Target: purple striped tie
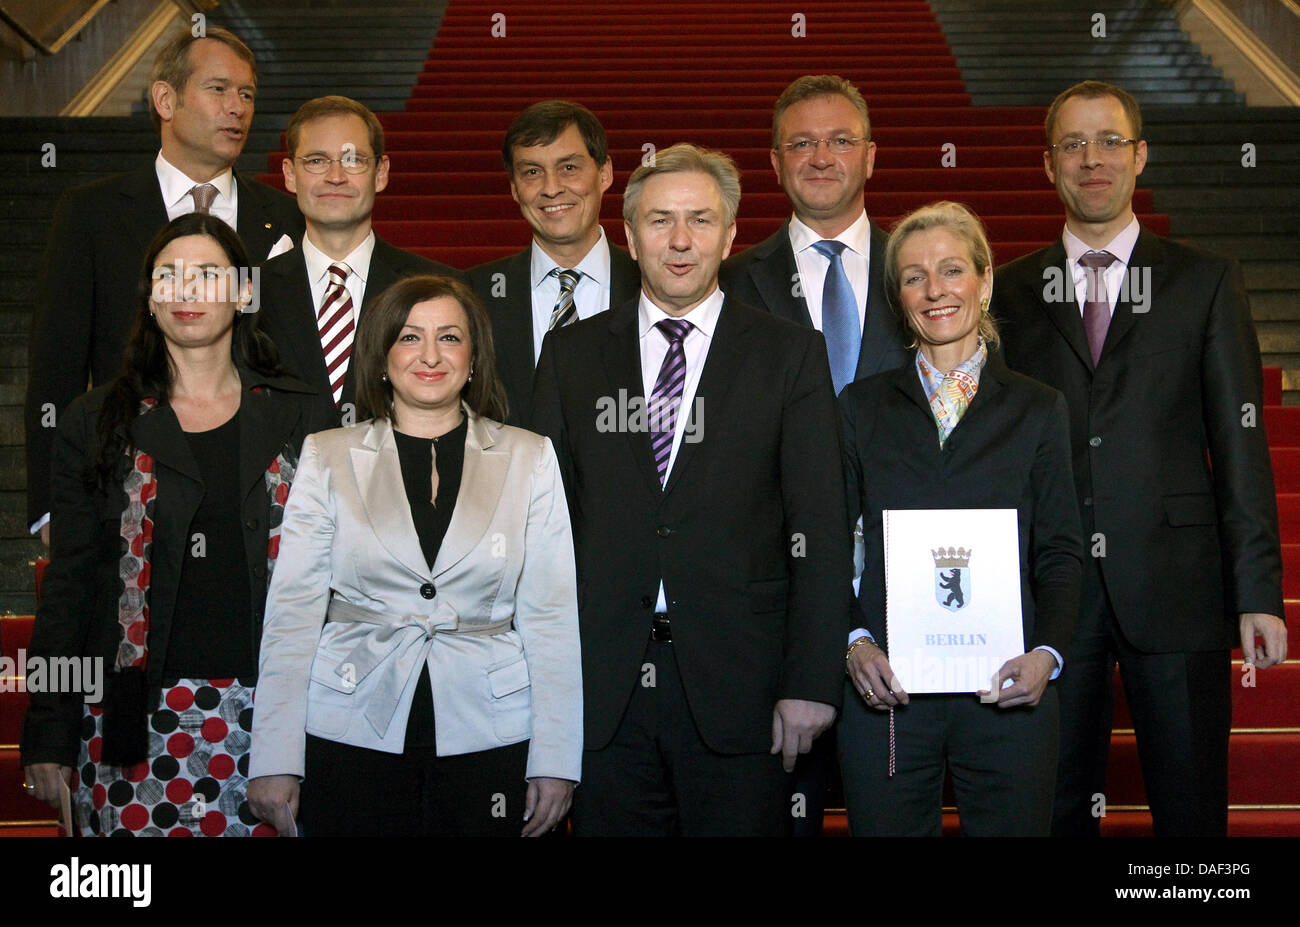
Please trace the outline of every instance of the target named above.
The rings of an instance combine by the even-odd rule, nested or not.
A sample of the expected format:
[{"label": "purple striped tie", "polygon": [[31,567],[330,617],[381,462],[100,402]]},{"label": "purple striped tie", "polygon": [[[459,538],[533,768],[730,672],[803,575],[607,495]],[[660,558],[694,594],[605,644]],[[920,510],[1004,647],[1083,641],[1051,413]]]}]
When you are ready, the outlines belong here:
[{"label": "purple striped tie", "polygon": [[666,482],[678,411],[681,401],[686,373],[686,364],[683,343],[693,326],[690,322],[678,319],[665,319],[655,324],[669,344],[650,398],[648,409],[651,444],[661,486]]}]

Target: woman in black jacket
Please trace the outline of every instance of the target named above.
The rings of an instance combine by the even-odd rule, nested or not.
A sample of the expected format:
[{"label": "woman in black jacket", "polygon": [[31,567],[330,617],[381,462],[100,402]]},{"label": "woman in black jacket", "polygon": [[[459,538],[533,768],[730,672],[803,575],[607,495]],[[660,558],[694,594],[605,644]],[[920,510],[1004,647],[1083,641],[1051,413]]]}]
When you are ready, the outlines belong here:
[{"label": "woman in black jacket", "polygon": [[[1077,610],[1083,550],[1072,475],[1066,406],[1060,393],[1006,368],[994,351],[998,335],[987,310],[992,287],[992,254],[978,219],[962,205],[942,202],[921,208],[898,222],[884,251],[885,286],[914,338],[917,354],[905,367],[850,384],[840,395],[850,519],[862,518],[867,557],[858,595],[861,627],[851,632],[846,664],[849,681],[839,729],[839,743],[850,829],[856,835],[940,835],[944,768],[950,770],[965,834],[1046,835],[1049,830],[1057,759],[1057,702],[1048,681],[1061,671]],[[991,676],[973,681],[968,694],[909,695],[898,682],[886,651],[886,584],[882,527],[884,510],[1016,509],[1019,539],[1021,613],[1025,652],[1013,655]],[[908,614],[895,620],[925,620]]]},{"label": "woman in black jacket", "polygon": [[79,691],[33,693],[21,740],[26,789],[58,808],[64,788],[72,788],[78,826],[83,834],[188,835],[247,835],[258,825],[244,798],[253,694],[266,588],[278,549],[279,523],[303,437],[335,423],[332,407],[302,383],[280,374],[275,350],[247,310],[253,297],[247,252],[233,229],[215,217],[192,213],[170,222],[150,244],[140,279],[139,310],[119,378],[74,400],[59,421],[52,466],[51,553],[29,655],[45,662],[76,657],[91,671]]}]

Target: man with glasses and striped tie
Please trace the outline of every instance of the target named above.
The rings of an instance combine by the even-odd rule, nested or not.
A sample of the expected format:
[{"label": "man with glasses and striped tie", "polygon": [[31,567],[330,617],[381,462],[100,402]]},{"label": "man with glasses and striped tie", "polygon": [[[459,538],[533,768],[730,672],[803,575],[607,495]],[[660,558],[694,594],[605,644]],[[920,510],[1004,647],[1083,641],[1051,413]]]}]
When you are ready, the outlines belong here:
[{"label": "man with glasses and striped tie", "polygon": [[355,329],[360,312],[390,285],[407,276],[434,274],[463,278],[458,270],[395,247],[376,235],[371,227],[375,196],[388,185],[389,169],[382,126],[369,108],[345,96],[325,96],[305,102],[290,119],[286,132],[288,155],[282,162],[286,189],[295,194],[307,228],[300,247],[269,261],[262,267],[260,325],[276,344],[287,367],[335,404],[344,426],[355,422],[352,405],[356,385],[348,380]]},{"label": "man with glasses and striped tie", "polygon": [[635,263],[625,250],[609,242],[600,224],[602,196],[612,183],[613,170],[605,131],[594,113],[579,104],[557,99],[535,103],[516,117],[506,134],[501,151],[513,196],[533,234],[530,246],[516,254],[470,269],[469,282],[485,304],[491,318],[499,373],[507,390],[510,424],[528,424],[535,367],[546,332],[594,315],[635,296],[640,281]]},{"label": "man with glasses and striped tie", "polygon": [[733,162],[721,153],[675,144],[632,172],[623,201],[627,238],[641,271],[641,293],[607,313],[548,333],[539,362],[531,427],[552,439],[564,473],[576,545],[585,714],[583,781],[574,798],[575,835],[782,835],[790,813],[785,774],[835,718],[842,690],[843,634],[848,625],[851,543],[842,488],[834,393],[822,334],[746,305],[718,288],[718,269],[735,236],[741,182]]}]

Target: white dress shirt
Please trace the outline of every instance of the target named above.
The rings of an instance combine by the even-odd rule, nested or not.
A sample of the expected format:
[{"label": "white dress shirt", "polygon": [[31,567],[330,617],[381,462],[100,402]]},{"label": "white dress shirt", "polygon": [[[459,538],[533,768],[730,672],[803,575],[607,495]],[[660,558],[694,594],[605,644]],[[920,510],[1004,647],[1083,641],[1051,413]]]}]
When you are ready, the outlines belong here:
[{"label": "white dress shirt", "polygon": [[[723,291],[715,288],[712,294],[683,316],[673,317],[658,307],[642,292],[638,308],[638,333],[644,396],[649,401],[669,346],[668,340],[656,326],[662,320],[680,318],[690,322],[692,327],[683,342],[686,367],[681,403],[676,419],[667,472],[671,475],[682,441],[685,427],[693,409],[694,399],[724,299]],[[668,612],[665,589],[661,578],[655,612]]]},{"label": "white dress shirt", "polygon": [[369,235],[350,253],[341,261],[335,261],[322,252],[304,235],[302,249],[311,291],[313,312],[318,314],[329,284],[328,268],[332,264],[338,263],[346,265],[349,270],[345,286],[352,300],[354,326],[358,321],[366,290],[366,280],[375,244],[375,235],[372,230]]},{"label": "white dress shirt", "polygon": [[[202,182],[192,179],[167,161],[160,151],[155,162],[156,173],[169,221],[195,211],[193,198],[189,193],[195,185]],[[231,167],[207,182],[214,186],[218,192],[209,209],[210,214],[225,221],[232,229],[237,229],[238,192]]]},{"label": "white dress shirt", "polygon": [[[611,261],[608,243],[602,227],[599,239],[575,268],[558,268],[577,270],[582,274],[574,290],[575,309],[579,319],[586,319],[610,307]],[[535,365],[540,355],[542,343],[549,328],[552,313],[560,293],[560,280],[551,272],[560,266],[534,241],[531,246],[530,276],[531,280],[534,357]]]},{"label": "white dress shirt", "polygon": [[[822,292],[830,260],[811,246],[824,239],[796,217],[792,217],[788,230],[800,278],[801,286],[813,326],[822,331]],[[869,277],[870,245],[870,225],[865,210],[858,219],[834,239],[847,245],[841,256],[841,261],[855,297],[859,319],[859,331],[864,327]]]},{"label": "white dress shirt", "polygon": [[1079,264],[1079,258],[1092,251],[1107,251],[1118,259],[1101,272],[1112,316],[1120,295],[1124,279],[1140,230],[1139,224],[1134,215],[1129,223],[1112,241],[1102,248],[1095,249],[1085,243],[1066,227],[1061,238],[1067,254],[1067,265],[1073,280],[1074,289],[1081,316],[1086,298],[1088,269]]}]

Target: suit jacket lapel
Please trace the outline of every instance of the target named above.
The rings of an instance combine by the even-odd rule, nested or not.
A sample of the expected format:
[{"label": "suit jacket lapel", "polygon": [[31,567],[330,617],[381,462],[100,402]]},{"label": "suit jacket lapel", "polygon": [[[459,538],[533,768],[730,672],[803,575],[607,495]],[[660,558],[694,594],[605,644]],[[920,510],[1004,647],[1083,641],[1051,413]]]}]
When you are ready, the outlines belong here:
[{"label": "suit jacket lapel", "polygon": [[376,419],[371,424],[360,446],[351,449],[350,454],[360,500],[366,512],[376,537],[393,558],[414,574],[424,579],[429,578],[429,570],[420,545],[406,495],[395,441],[390,423],[386,420]]},{"label": "suit jacket lapel", "polygon": [[626,250],[609,243],[611,272],[610,287],[610,304],[607,308],[613,308],[630,299],[638,298],[640,290],[640,276],[639,267]]},{"label": "suit jacket lapel", "polygon": [[286,402],[273,402],[268,394],[253,391],[245,379],[245,388],[241,400],[239,438],[239,484],[241,499],[264,481],[267,468],[271,462],[283,449],[299,420],[301,412],[295,404]]},{"label": "suit jacket lapel", "polygon": [[[1067,255],[1060,237],[1043,253],[1040,263],[1040,278],[1031,284],[1039,288],[1035,295],[1045,312],[1083,364],[1091,371],[1093,364],[1080,309],[1073,286],[1073,278],[1067,264]],[[1062,275],[1062,298],[1049,300],[1044,298],[1051,282],[1049,271]]]},{"label": "suit jacket lapel", "polygon": [[[707,416],[716,417],[724,414],[724,403],[735,381],[738,369],[745,356],[744,344],[749,322],[734,303],[729,307],[725,297],[696,392],[691,408],[680,410],[679,414],[693,415],[696,405],[702,403],[707,408]],[[682,440],[664,489],[665,494],[672,492],[687,468],[694,459],[703,440],[690,442]],[[703,431],[696,431],[698,435],[703,439]]]},{"label": "suit jacket lapel", "polygon": [[133,252],[143,256],[154,236],[168,223],[167,207],[164,203],[155,168],[151,166],[146,170],[135,173],[120,187],[119,192],[125,201],[119,215],[134,245]]},{"label": "suit jacket lapel", "polygon": [[[1122,341],[1136,324],[1138,316],[1146,314],[1154,303],[1153,294],[1161,285],[1165,276],[1164,249],[1158,237],[1145,229],[1142,229],[1131,256],[1125,276],[1123,288],[1119,296],[1103,346],[1102,357],[1115,350],[1117,345]],[[1138,298],[1139,310],[1134,309],[1132,296],[1136,294]]]},{"label": "suit jacket lapel", "polygon": [[861,379],[876,373],[883,369],[885,357],[895,349],[901,347],[897,333],[898,329],[885,289],[883,278],[884,251],[886,236],[874,223],[870,223],[870,253],[868,259],[869,278],[864,328],[855,379]]},{"label": "suit jacket lapel", "polygon": [[280,313],[285,319],[278,328],[279,337],[285,344],[277,343],[283,351],[291,354],[294,368],[307,383],[323,394],[329,394],[329,381],[319,338],[315,307],[302,248],[297,246],[287,258],[273,262],[274,272],[279,276],[286,295],[286,305],[269,307],[269,312]]},{"label": "suit jacket lapel", "polygon": [[[626,390],[629,409],[646,407],[642,375],[638,326],[638,299],[631,299],[610,311],[608,349],[601,352],[611,396],[617,397],[620,390]],[[644,428],[624,428],[624,437],[630,444],[630,450],[642,472],[646,487],[657,496],[662,491],[653,457],[649,432]]]},{"label": "suit jacket lapel", "polygon": [[768,310],[775,315],[806,327],[813,327],[805,297],[793,295],[798,269],[789,235],[789,219],[774,235],[754,247],[756,256],[747,269]]},{"label": "suit jacket lapel", "polygon": [[475,416],[466,409],[468,423],[462,476],[454,511],[433,566],[434,577],[440,575],[467,556],[480,542],[491,523],[502,494],[510,460],[509,451],[496,448],[495,428],[485,420]]},{"label": "suit jacket lapel", "polygon": [[135,448],[150,455],[156,463],[162,464],[201,484],[202,480],[201,472],[173,409],[166,405],[159,405],[137,417],[132,423],[130,429],[131,442]]},{"label": "suit jacket lapel", "polygon": [[278,237],[274,222],[268,212],[267,205],[262,189],[255,186],[238,172],[234,172],[234,181],[238,187],[237,230],[247,247],[251,258],[256,262],[265,260]]}]

